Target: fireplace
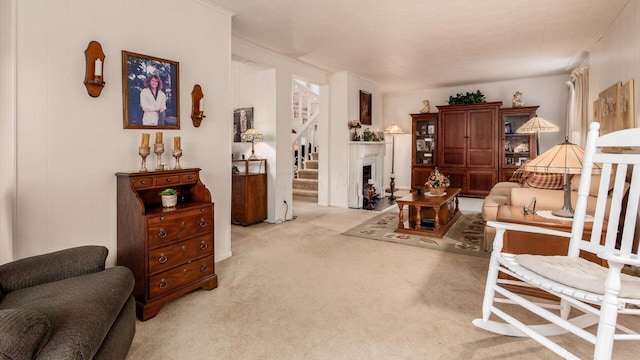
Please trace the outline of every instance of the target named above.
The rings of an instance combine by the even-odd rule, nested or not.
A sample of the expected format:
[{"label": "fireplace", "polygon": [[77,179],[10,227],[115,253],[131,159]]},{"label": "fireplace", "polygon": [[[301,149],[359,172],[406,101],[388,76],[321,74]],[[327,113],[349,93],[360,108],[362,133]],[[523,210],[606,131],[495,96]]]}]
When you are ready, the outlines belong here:
[{"label": "fireplace", "polygon": [[384,159],[386,142],[350,142],[349,155],[349,201],[348,203],[350,208],[362,208],[364,204],[364,199],[368,197],[368,184],[370,178],[378,194],[382,194],[383,185]]}]

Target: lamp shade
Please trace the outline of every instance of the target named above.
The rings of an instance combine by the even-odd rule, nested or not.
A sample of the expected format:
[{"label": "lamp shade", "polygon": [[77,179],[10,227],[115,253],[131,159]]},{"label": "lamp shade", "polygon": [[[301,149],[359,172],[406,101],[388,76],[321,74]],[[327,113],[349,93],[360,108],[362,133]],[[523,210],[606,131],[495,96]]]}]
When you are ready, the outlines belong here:
[{"label": "lamp shade", "polygon": [[401,128],[394,123],[383,131],[385,132],[383,133],[392,134],[403,134],[404,132]]},{"label": "lamp shade", "polygon": [[261,141],[263,140],[263,136],[261,132],[258,130],[251,128],[241,134],[241,139],[246,142],[250,142]]},{"label": "lamp shade", "polygon": [[[579,174],[582,172],[584,154],[584,150],[579,146],[568,141],[566,138],[564,142],[557,145],[525,164],[525,170],[533,172],[546,173]],[[601,168],[598,164],[594,164],[593,173],[597,174],[601,172]]]},{"label": "lamp shade", "polygon": [[530,133],[551,132],[555,132],[559,131],[559,127],[547,120],[541,117],[535,116],[529,120],[517,129],[515,133]]}]

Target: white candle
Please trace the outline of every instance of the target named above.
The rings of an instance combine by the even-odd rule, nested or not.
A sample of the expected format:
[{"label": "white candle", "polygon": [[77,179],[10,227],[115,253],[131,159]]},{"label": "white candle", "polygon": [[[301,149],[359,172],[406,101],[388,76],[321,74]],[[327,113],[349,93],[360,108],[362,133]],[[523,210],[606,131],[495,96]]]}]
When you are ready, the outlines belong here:
[{"label": "white candle", "polygon": [[98,57],[95,61],[95,67],[94,72],[95,76],[102,76],[102,60],[99,58]]},{"label": "white candle", "polygon": [[369,185],[373,184],[373,179],[368,179],[368,184],[371,184]]},{"label": "white candle", "polygon": [[200,112],[204,112],[204,98],[202,97],[199,101],[199,108]]}]

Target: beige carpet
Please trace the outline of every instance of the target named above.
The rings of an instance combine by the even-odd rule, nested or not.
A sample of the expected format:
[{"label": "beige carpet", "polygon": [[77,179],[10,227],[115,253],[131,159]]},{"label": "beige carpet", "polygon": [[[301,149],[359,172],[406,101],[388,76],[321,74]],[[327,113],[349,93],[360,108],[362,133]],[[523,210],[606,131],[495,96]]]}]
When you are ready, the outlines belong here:
[{"label": "beige carpet", "polygon": [[[220,281],[219,287],[211,291],[199,290],[167,303],[155,318],[139,323],[128,359],[264,359],[364,359],[553,359],[554,355],[532,340],[500,336],[477,329],[470,322],[480,315],[488,259],[341,235],[352,226],[378,214],[377,212],[337,208],[320,208],[308,203],[295,202],[293,210],[298,219],[277,225],[259,224],[248,227],[232,226],[232,257],[215,265]],[[591,347],[567,337],[564,344],[584,358],[590,357]],[[624,343],[618,346],[617,359],[636,358],[638,344]]]}]

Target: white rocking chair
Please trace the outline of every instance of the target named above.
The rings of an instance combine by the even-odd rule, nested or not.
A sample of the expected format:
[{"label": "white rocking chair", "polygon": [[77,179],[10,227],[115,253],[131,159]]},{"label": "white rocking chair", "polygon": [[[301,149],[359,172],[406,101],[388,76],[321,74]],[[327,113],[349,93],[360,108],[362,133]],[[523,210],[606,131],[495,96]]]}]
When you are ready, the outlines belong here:
[{"label": "white rocking chair", "polygon": [[[595,345],[593,359],[611,359],[614,340],[640,340],[640,334],[617,323],[618,314],[640,315],[640,278],[620,273],[625,265],[640,266],[639,250],[634,248],[634,233],[639,214],[638,210],[640,194],[640,153],[600,152],[601,147],[636,147],[640,146],[640,128],[629,129],[598,136],[599,123],[591,123],[587,140],[582,174],[591,174],[593,163],[601,164],[602,168],[591,239],[582,240],[591,176],[581,176],[571,233],[521,225],[491,221],[487,224],[496,228],[497,233],[494,241],[483,303],[482,318],[473,321],[474,325],[495,333],[512,336],[529,336],[562,357],[568,359],[580,359],[548,337],[569,332]],[[533,232],[570,238],[568,256],[517,255],[502,253],[503,235],[506,230]],[[509,291],[503,285],[515,282],[498,278],[499,271],[514,277],[527,285],[536,287],[560,298],[560,304],[538,303]],[[527,325],[506,313],[501,303],[518,304],[549,322],[541,325]],[[608,261],[608,268],[580,258],[580,251],[590,252]],[[625,193],[625,180],[630,173],[631,180],[624,219],[620,217]],[[604,221],[607,195],[612,193],[607,225]],[[620,220],[624,224],[620,242],[616,245]],[[492,313],[505,322],[489,320]],[[606,233],[605,245],[601,245],[601,234]],[[615,171],[612,191],[609,182]],[[597,330],[586,330],[597,323]]]}]

